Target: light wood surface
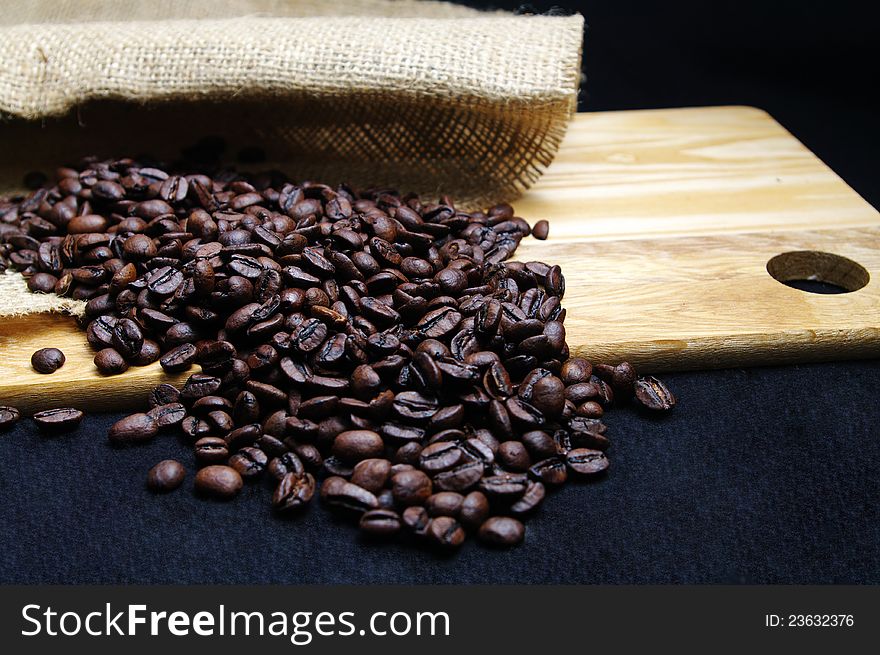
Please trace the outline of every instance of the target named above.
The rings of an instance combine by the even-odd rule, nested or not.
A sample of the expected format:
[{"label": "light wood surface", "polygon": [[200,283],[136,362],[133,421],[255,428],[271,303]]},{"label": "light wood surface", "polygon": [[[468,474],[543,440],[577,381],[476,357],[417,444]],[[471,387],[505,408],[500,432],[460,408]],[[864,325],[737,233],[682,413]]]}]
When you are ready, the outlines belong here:
[{"label": "light wood surface", "polygon": [[[517,255],[520,260],[538,259],[562,265],[566,278],[567,334],[573,351],[601,361],[630,360],[646,372],[880,356],[880,215],[826,166],[764,112],[746,106],[585,114],[576,117],[557,159],[536,186],[516,204],[517,213],[531,221],[547,217],[551,222],[550,239],[544,242],[526,239]],[[65,403],[93,410],[134,406],[164,376],[157,365],[133,369],[118,378],[102,378],[93,370],[91,350],[72,320],[54,315],[0,321],[0,404],[13,404],[27,411]],[[814,295],[782,285],[767,273],[767,262],[777,254],[795,251],[819,251],[843,256],[865,267],[871,279],[859,291],[837,295]],[[69,362],[52,376],[31,372],[28,358],[35,349],[51,345],[64,349]],[[810,255],[800,259],[801,273],[809,272]],[[848,279],[840,266],[825,274]]]}]

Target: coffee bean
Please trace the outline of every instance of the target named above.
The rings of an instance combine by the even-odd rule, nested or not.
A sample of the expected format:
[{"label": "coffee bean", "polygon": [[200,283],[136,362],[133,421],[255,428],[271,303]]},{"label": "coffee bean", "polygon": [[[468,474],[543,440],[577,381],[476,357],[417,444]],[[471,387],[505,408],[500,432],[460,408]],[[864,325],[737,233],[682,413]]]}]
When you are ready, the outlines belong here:
[{"label": "coffee bean", "polygon": [[556,486],[564,484],[567,478],[567,471],[564,460],[554,457],[536,463],[529,468],[529,475],[547,485]]},{"label": "coffee bean", "polygon": [[[378,500],[374,494],[358,486],[339,477],[326,479],[322,488],[322,498],[332,506],[358,513],[362,513],[378,507]],[[331,480],[341,480],[341,482],[331,482]]]},{"label": "coffee bean", "polygon": [[506,547],[517,545],[523,541],[525,533],[524,525],[519,521],[509,517],[495,516],[486,520],[480,527],[478,533],[479,538],[486,543],[493,546]]},{"label": "coffee bean", "polygon": [[379,457],[384,452],[384,444],[379,434],[370,430],[353,430],[340,433],[333,442],[332,451],[334,455],[347,462],[357,462],[365,459]]},{"label": "coffee bean", "polygon": [[0,406],[0,431],[4,431],[9,429],[19,420],[21,415],[19,410],[17,408],[9,406]]},{"label": "coffee bean", "polygon": [[391,474],[392,465],[389,460],[373,458],[362,460],[355,465],[351,478],[351,482],[365,489],[374,493],[378,493],[385,485]]},{"label": "coffee bean", "polygon": [[111,443],[119,445],[127,445],[145,442],[150,440],[158,434],[159,426],[156,420],[146,413],[136,413],[119,420],[110,427],[108,434]]},{"label": "coffee bean", "polygon": [[549,232],[549,222],[545,220],[540,220],[536,222],[532,228],[531,233],[533,237],[539,240],[543,240],[547,239]]},{"label": "coffee bean", "polygon": [[464,492],[469,490],[479,483],[484,471],[484,466],[482,462],[474,461],[470,461],[443,472],[436,474],[433,479],[434,486],[439,490],[448,491]]},{"label": "coffee bean", "polygon": [[129,364],[122,355],[113,348],[108,347],[101,350],[96,354],[93,361],[99,372],[105,375],[116,375],[124,372],[129,368]]},{"label": "coffee bean", "polygon": [[309,473],[304,473],[289,472],[279,481],[272,498],[273,507],[280,512],[292,512],[299,511],[305,508],[314,496],[316,485],[315,478]]},{"label": "coffee bean", "polygon": [[160,462],[150,469],[147,478],[147,485],[150,490],[156,493],[164,493],[172,491],[178,488],[182,483],[185,477],[186,473],[184,466],[178,461],[171,459],[167,459]]},{"label": "coffee bean", "polygon": [[432,484],[430,479],[424,472],[416,470],[408,470],[396,473],[391,478],[392,490],[396,501],[402,505],[422,505],[432,493]]},{"label": "coffee bean", "polygon": [[523,472],[527,470],[531,464],[531,459],[525,446],[522,442],[516,441],[506,441],[500,444],[498,452],[498,460],[504,467],[512,471],[519,472]]},{"label": "coffee bean", "polygon": [[397,512],[387,509],[374,509],[364,513],[361,517],[359,523],[361,529],[369,534],[376,535],[386,536],[395,534],[400,531],[403,524],[400,516]]},{"label": "coffee bean", "polygon": [[241,475],[234,469],[228,466],[218,465],[210,465],[198,471],[195,477],[195,490],[202,494],[219,499],[229,499],[237,495],[243,487],[243,481]]},{"label": "coffee bean", "polygon": [[539,506],[544,500],[546,493],[545,485],[538,481],[529,481],[526,489],[522,497],[512,504],[509,508],[510,513],[517,515],[521,515],[529,513]]},{"label": "coffee bean", "polygon": [[45,374],[49,374],[53,373],[64,365],[66,359],[62,351],[56,348],[44,348],[34,352],[31,358],[32,367],[39,373]]},{"label": "coffee bean", "polygon": [[197,349],[192,343],[185,343],[171,349],[162,356],[159,361],[162,368],[167,372],[177,372],[186,370],[191,367],[196,358]]},{"label": "coffee bean", "polygon": [[465,539],[466,535],[460,524],[453,518],[446,516],[439,516],[431,520],[427,530],[427,535],[433,543],[444,548],[451,549],[460,547]]},{"label": "coffee bean", "polygon": [[459,512],[459,519],[465,526],[472,529],[476,529],[485,521],[489,514],[490,510],[489,502],[485,494],[479,491],[472,491],[465,496],[462,502]]},{"label": "coffee bean", "polygon": [[146,414],[155,421],[159,429],[175,426],[180,424],[186,416],[186,409],[184,405],[175,402],[157,406],[150,409]]},{"label": "coffee bean", "polygon": [[83,419],[84,414],[79,409],[69,408],[63,408],[49,409],[35,413],[32,418],[36,425],[42,430],[46,432],[66,432],[77,428]]},{"label": "coffee bean", "polygon": [[606,456],[602,451],[583,448],[577,448],[568,452],[566,456],[566,462],[572,471],[580,475],[587,476],[592,476],[605,471],[609,467],[609,462]]},{"label": "coffee bean", "polygon": [[647,377],[639,378],[635,381],[635,397],[645,408],[655,411],[667,411],[674,407],[676,401],[675,397],[669,389],[659,380],[648,375]]},{"label": "coffee bean", "polygon": [[457,517],[461,510],[464,500],[464,496],[455,492],[439,492],[428,497],[425,506],[431,516],[442,516]]},{"label": "coffee bean", "polygon": [[240,474],[242,478],[248,480],[261,476],[265,470],[268,463],[268,457],[261,449],[253,447],[244,447],[229,458],[228,465],[233,468]]}]

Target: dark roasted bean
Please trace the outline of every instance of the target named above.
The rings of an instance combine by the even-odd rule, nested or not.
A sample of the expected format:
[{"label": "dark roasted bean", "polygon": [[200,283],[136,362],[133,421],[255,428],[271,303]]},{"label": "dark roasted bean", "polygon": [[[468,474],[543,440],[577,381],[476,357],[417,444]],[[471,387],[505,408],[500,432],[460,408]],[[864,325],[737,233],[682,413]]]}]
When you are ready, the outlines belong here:
[{"label": "dark roasted bean", "polygon": [[635,394],[636,398],[642,405],[648,409],[656,411],[666,411],[674,407],[676,400],[671,391],[659,380],[650,376],[639,378],[635,381]]},{"label": "dark roasted bean", "polygon": [[519,521],[509,517],[496,516],[488,519],[480,526],[478,533],[479,538],[486,543],[493,546],[506,547],[517,545],[523,541],[525,533],[524,525]]},{"label": "dark roasted bean", "polygon": [[172,491],[178,488],[182,483],[186,475],[185,467],[178,461],[171,459],[167,459],[160,462],[150,469],[147,478],[147,485],[149,489],[155,493],[164,493]]},{"label": "dark roasted bean", "polygon": [[62,432],[72,430],[79,426],[83,418],[83,412],[74,408],[59,408],[41,411],[34,414],[32,418],[38,427],[42,430],[48,432]]},{"label": "dark roasted bean", "polygon": [[39,373],[45,374],[49,374],[53,373],[64,365],[66,359],[62,351],[56,348],[43,348],[33,353],[31,360],[32,367]]},{"label": "dark roasted bean", "polygon": [[242,476],[234,469],[228,466],[218,465],[210,465],[199,470],[195,477],[195,488],[199,493],[219,499],[229,499],[235,496],[241,491],[243,484]]},{"label": "dark roasted bean", "polygon": [[19,420],[21,416],[20,412],[17,408],[9,406],[0,406],[0,431],[4,431],[9,429]]},{"label": "dark roasted bean", "polygon": [[112,425],[108,433],[111,443],[118,445],[126,445],[140,443],[148,441],[155,437],[159,429],[157,421],[151,416],[145,413],[137,413],[126,417],[118,421]]}]

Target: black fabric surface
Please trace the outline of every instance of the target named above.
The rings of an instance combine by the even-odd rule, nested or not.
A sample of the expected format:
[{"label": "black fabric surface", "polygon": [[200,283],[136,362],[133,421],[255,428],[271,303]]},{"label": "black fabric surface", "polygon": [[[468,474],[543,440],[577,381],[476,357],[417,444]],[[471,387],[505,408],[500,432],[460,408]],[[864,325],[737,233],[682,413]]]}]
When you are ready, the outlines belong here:
[{"label": "black fabric surface", "polygon": [[190,461],[187,447],[176,437],[163,437],[144,447],[117,450],[107,446],[105,433],[114,416],[89,416],[76,434],[53,438],[39,437],[27,422],[1,438],[0,579],[5,582],[108,583],[854,583],[880,582],[880,438],[880,404],[876,400],[880,361],[853,364],[756,369],[666,376],[682,401],[670,416],[658,421],[624,409],[609,413],[612,466],[605,481],[570,485],[552,495],[528,525],[525,545],[511,551],[490,551],[470,540],[457,554],[446,557],[406,544],[370,543],[316,504],[299,519],[283,520],[271,516],[268,488],[256,483],[230,503],[202,501],[191,494],[192,473],[181,490],[156,498],[143,485],[147,468],[165,456]]},{"label": "black fabric surface", "polygon": [[[91,415],[74,435],[41,438],[27,420],[0,439],[0,583],[113,583],[876,583],[880,582],[880,401],[880,361],[866,361],[665,375],[681,402],[671,415],[657,421],[623,409],[609,413],[612,469],[601,483],[571,485],[552,495],[528,525],[526,544],[512,551],[489,551],[471,541],[449,558],[406,544],[372,544],[315,504],[305,516],[289,521],[272,516],[266,487],[257,483],[228,504],[198,500],[191,494],[192,470],[182,489],[157,499],[143,488],[148,467],[166,456],[190,463],[188,448],[176,437],[163,437],[144,447],[114,450],[106,444],[106,428],[122,415]],[[752,104],[770,111],[872,203],[880,206],[876,154],[880,149],[877,100],[868,92],[878,73],[877,10],[856,2],[822,0],[816,2],[740,0],[736,2],[606,0],[568,4],[586,14],[589,26],[584,64],[589,78],[581,107],[596,110],[720,104]],[[532,3],[543,12],[552,3]]]}]

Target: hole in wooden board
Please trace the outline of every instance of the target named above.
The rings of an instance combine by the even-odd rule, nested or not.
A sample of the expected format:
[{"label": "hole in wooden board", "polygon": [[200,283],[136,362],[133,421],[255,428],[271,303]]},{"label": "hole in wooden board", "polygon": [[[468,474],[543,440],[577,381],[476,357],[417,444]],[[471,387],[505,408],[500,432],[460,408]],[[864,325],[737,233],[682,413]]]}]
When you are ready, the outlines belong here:
[{"label": "hole in wooden board", "polygon": [[821,251],[793,251],[776,255],[767,262],[767,271],[776,280],[788,286],[811,293],[826,294],[847,293],[859,290],[868,284],[871,276],[866,269],[856,262],[845,257]]}]

